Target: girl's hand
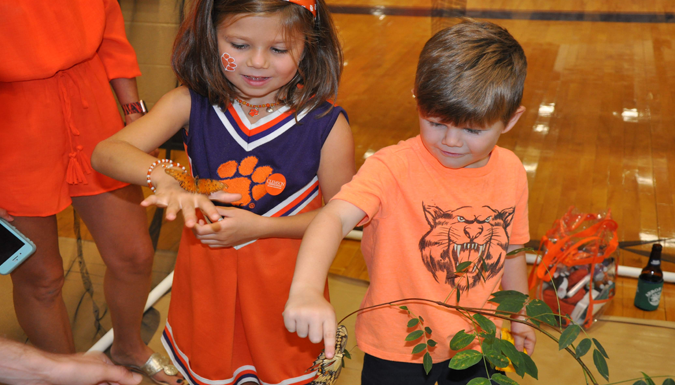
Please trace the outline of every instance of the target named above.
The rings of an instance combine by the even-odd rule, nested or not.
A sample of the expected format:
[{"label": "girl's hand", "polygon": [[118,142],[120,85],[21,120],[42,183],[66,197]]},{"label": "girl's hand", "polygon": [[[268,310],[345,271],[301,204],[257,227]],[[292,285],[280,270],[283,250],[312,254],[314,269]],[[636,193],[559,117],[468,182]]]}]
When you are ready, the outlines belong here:
[{"label": "girl's hand", "polygon": [[196,210],[200,209],[210,220],[214,222],[218,221],[221,217],[211,199],[218,200],[227,203],[236,201],[241,199],[241,195],[221,192],[215,193],[208,196],[189,192],[181,188],[179,183],[170,176],[163,172],[157,173],[153,171],[152,180],[155,187],[155,194],[149,196],[141,202],[141,206],[147,207],[153,205],[166,208],[165,218],[170,221],[175,219],[179,211],[182,211],[185,225],[191,229],[197,222]]},{"label": "girl's hand", "polygon": [[529,326],[516,322],[511,322],[511,333],[514,339],[514,344],[517,350],[522,352],[525,348],[530,356],[533,354],[536,342],[536,335],[534,330]]},{"label": "girl's hand", "polygon": [[5,209],[1,208],[0,209],[0,218],[2,218],[8,221],[9,222],[13,221],[14,218],[10,215],[8,213]]},{"label": "girl's hand", "polygon": [[323,338],[325,346],[325,354],[326,358],[333,358],[335,351],[335,343],[337,323],[334,309],[330,303],[324,298],[323,293],[316,290],[308,289],[301,290],[291,290],[290,294],[283,313],[284,321],[286,327],[289,332],[295,333],[302,338],[309,337],[310,342],[319,343]]},{"label": "girl's hand", "polygon": [[258,215],[245,210],[229,207],[216,207],[219,216],[223,216],[221,220],[209,224],[201,219],[193,228],[193,232],[197,238],[204,244],[212,248],[219,247],[230,247],[260,238],[262,234],[263,223],[267,218]]}]

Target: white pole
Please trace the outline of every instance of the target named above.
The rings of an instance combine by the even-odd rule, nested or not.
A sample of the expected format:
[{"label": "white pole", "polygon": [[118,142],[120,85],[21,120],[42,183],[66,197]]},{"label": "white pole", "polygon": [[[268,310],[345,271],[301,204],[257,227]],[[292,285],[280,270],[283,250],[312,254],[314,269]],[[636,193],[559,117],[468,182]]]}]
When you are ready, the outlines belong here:
[{"label": "white pole", "polygon": [[[152,306],[170,290],[172,286],[174,272],[173,271],[162,280],[149,294],[145,305],[144,312],[148,310]],[[96,351],[102,352],[108,349],[112,344],[114,337],[113,329],[111,328],[106,334],[89,349],[89,352]]]}]

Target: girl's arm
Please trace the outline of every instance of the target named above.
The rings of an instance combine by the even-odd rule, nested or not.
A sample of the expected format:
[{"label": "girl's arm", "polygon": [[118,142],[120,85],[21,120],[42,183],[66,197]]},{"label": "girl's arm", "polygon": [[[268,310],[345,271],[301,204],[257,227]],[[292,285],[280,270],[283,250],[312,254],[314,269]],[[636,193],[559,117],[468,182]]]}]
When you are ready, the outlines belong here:
[{"label": "girl's arm", "polygon": [[365,212],[349,202],[340,200],[334,200],[324,207],[316,216],[305,233],[300,247],[288,300],[283,315],[286,328],[291,332],[297,332],[298,336],[303,338],[309,336],[310,341],[317,343],[324,339],[326,358],[333,358],[335,347],[336,320],[333,307],[324,297],[323,293],[328,272],[343,237],[350,231],[366,216]]},{"label": "girl's arm", "polygon": [[[527,268],[524,251],[512,256],[507,257],[504,264],[504,273],[502,279],[502,286],[504,290],[514,290],[529,295],[528,285]],[[529,355],[533,353],[536,341],[536,335],[533,329],[526,325],[515,322],[511,322],[511,331],[514,338],[514,344],[518,351],[522,351],[524,347]],[[522,245],[509,245],[508,252],[525,247]]]},{"label": "girl's arm", "polygon": [[[308,226],[319,210],[292,216],[272,218],[259,216],[248,211],[235,208],[227,208],[217,207],[218,212],[224,217],[223,221],[210,224],[197,224],[194,229],[195,235],[203,243],[212,247],[225,247],[232,246],[256,239],[273,237],[288,238],[301,238]],[[322,148],[321,157],[318,173],[319,184],[326,203],[340,190],[341,186],[350,180],[355,172],[353,139],[350,127],[345,117],[341,114],[336,121]]]},{"label": "girl's arm", "polygon": [[[191,101],[188,88],[180,87],[169,92],[160,99],[149,113],[126,127],[114,135],[98,144],[91,157],[93,169],[118,180],[139,185],[147,185],[147,170],[157,159],[147,153],[157,148],[187,124],[189,120]],[[182,189],[177,181],[163,171],[163,167],[155,167],[151,175],[152,182],[156,189],[156,194],[146,198],[141,205],[148,206],[152,204],[167,208],[166,219],[174,220],[178,212],[182,210],[186,226],[191,227],[196,223],[195,209],[199,208],[213,220],[217,221],[220,217],[211,201],[204,195],[190,193]],[[222,199],[231,201],[240,195],[226,194],[222,193]]]}]

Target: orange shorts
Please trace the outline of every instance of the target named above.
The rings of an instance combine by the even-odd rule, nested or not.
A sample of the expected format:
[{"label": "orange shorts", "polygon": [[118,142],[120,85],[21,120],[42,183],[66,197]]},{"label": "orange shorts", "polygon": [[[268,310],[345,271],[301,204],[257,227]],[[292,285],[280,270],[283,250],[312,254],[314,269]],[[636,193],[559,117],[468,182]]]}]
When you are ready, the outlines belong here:
[{"label": "orange shorts", "polygon": [[[315,344],[286,330],[282,315],[288,296],[301,239],[260,239],[238,250],[231,248],[210,248],[200,243],[190,229],[184,228],[174,274],[169,314],[162,340],[173,361],[190,383],[195,385],[224,384],[236,385],[250,381],[269,384],[306,385],[314,379],[316,372],[308,371],[323,348],[323,343]],[[320,207],[320,196],[301,212]],[[328,298],[327,286],[324,295]]]},{"label": "orange shorts", "polygon": [[0,144],[0,207],[17,216],[48,216],[60,212],[71,204],[71,197],[94,195],[123,187],[127,185],[98,173],[90,168],[89,159],[97,143],[120,130],[123,125],[105,70],[99,57],[95,54],[93,58],[62,71],[49,78],[40,80],[5,83],[0,82],[0,115],[3,119]]}]

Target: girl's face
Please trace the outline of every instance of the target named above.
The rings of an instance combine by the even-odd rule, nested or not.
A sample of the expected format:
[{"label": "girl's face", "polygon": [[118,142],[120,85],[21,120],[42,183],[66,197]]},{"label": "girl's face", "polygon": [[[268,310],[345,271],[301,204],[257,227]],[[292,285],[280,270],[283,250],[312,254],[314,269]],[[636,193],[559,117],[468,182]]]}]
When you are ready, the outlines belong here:
[{"label": "girl's face", "polygon": [[300,34],[296,33],[284,39],[281,15],[277,13],[266,15],[255,14],[242,16],[238,15],[225,19],[219,26],[217,30],[218,47],[220,57],[229,57],[229,66],[220,65],[226,77],[243,95],[249,102],[254,104],[274,102],[277,91],[289,82],[296,74],[299,62],[302,57],[304,46],[304,40]]}]

